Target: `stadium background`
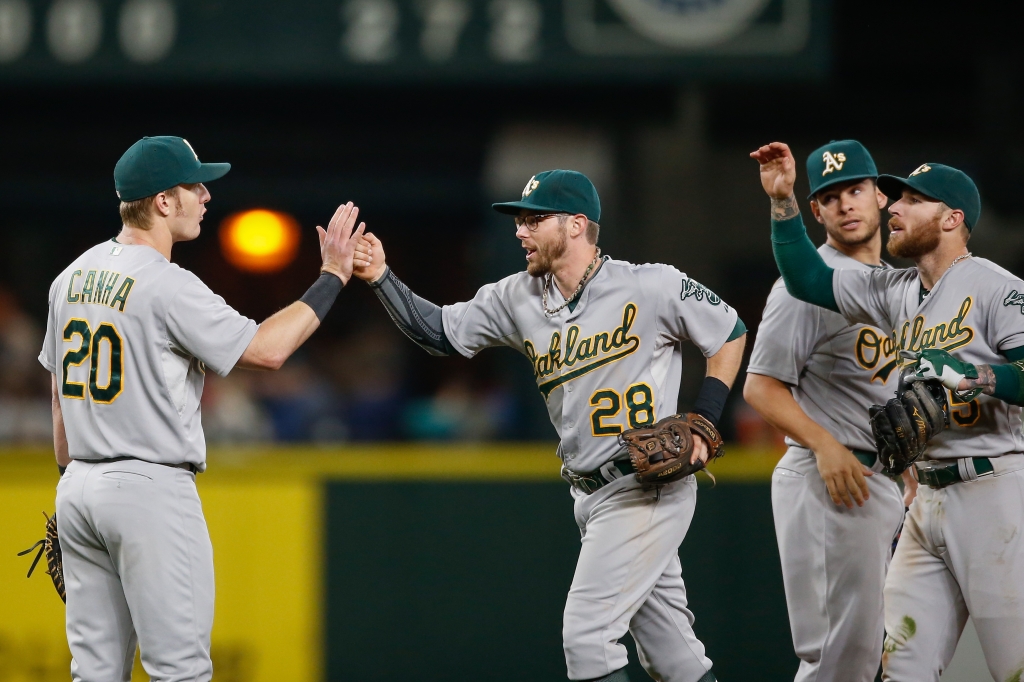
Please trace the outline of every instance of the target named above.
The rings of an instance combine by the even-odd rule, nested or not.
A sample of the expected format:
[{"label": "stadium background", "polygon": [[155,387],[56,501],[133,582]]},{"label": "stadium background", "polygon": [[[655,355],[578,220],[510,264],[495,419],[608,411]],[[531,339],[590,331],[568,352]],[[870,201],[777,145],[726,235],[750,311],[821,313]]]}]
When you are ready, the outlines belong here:
[{"label": "stadium background", "polygon": [[[415,291],[439,304],[466,299],[481,285],[522,268],[510,222],[490,212],[489,202],[516,197],[531,174],[554,166],[580,169],[595,179],[605,208],[600,245],[615,258],[673,263],[735,305],[754,334],[775,269],[767,236],[767,205],[747,152],[773,138],[791,142],[799,158],[829,138],[856,137],[868,145],[883,171],[905,173],[928,159],[967,169],[981,187],[985,212],[970,248],[1017,272],[1024,270],[1024,218],[1015,192],[1024,163],[1024,136],[1012,117],[1022,104],[1021,48],[1000,8],[946,2],[860,3],[847,0],[733,0],[661,3],[699,28],[693,31],[644,19],[645,0],[313,1],[294,3],[169,0],[0,0],[0,465],[0,680],[67,679],[60,606],[41,576],[24,581],[25,562],[12,556],[36,540],[53,499],[47,375],[37,363],[50,280],[76,255],[119,229],[110,171],[122,151],[144,134],[183,134],[206,161],[231,161],[233,172],[215,184],[201,239],[175,247],[175,258],[243,312],[259,320],[303,293],[317,269],[315,232],[340,202],[352,199],[386,246],[392,266]],[[208,379],[203,419],[213,451],[200,485],[217,553],[218,601],[213,645],[220,680],[563,679],[558,620],[578,547],[568,497],[552,456],[554,436],[526,365],[510,351],[494,350],[470,361],[429,358],[397,332],[367,286],[350,285],[321,330],[281,372]],[[779,440],[735,392],[723,426],[732,446],[717,488],[703,487],[695,521],[681,552],[697,624],[721,679],[786,680],[794,670],[767,487]],[[225,217],[256,207],[286,212],[301,226],[297,257],[279,272],[243,273],[226,260],[217,233]],[[689,404],[704,368],[693,352],[685,364],[681,406]]]}]

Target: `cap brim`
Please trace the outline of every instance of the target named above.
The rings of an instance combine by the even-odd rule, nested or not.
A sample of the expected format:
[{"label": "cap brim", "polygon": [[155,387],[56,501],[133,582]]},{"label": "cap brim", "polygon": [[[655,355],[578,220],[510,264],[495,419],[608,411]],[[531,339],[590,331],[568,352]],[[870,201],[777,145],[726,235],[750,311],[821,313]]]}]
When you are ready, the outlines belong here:
[{"label": "cap brim", "polygon": [[565,210],[554,208],[541,206],[534,204],[521,201],[516,202],[508,202],[492,204],[492,208],[497,212],[508,215],[518,215],[524,209],[529,211],[562,213]]},{"label": "cap brim", "polygon": [[923,189],[914,182],[912,178],[902,178],[890,175],[880,175],[877,180],[878,187],[887,197],[894,201],[897,201],[902,198],[902,193],[904,189],[909,189],[935,201],[942,201]]},{"label": "cap brim", "polygon": [[220,178],[227,174],[231,167],[230,163],[203,163],[197,171],[179,184],[203,183],[212,181]]},{"label": "cap brim", "polygon": [[837,184],[848,182],[857,182],[869,178],[877,180],[877,176],[868,174],[869,175],[840,178],[830,181],[818,187],[816,191],[808,195],[808,201],[812,200],[820,192]]}]

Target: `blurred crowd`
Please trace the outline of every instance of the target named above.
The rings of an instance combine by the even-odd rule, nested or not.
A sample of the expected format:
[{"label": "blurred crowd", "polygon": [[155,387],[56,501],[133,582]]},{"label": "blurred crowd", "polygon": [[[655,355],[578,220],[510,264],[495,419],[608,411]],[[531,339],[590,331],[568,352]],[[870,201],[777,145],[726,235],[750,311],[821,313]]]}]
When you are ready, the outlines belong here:
[{"label": "blurred crowd", "polygon": [[[434,391],[423,396],[410,389],[406,368],[405,340],[393,329],[370,325],[347,339],[316,339],[300,351],[278,372],[235,371],[225,378],[207,373],[202,404],[204,429],[209,442],[226,444],[269,441],[322,443],[381,440],[488,440],[515,437],[516,401],[506,388],[481,384],[476,376],[455,372],[443,379]],[[12,293],[0,287],[0,443],[47,443],[51,440],[50,376],[37,360],[45,331],[42,324],[25,313]]]},{"label": "blurred crowd", "polygon": [[[277,372],[234,371],[224,378],[208,372],[202,402],[204,431],[210,444],[239,444],[263,442],[321,443],[410,440],[423,441],[464,441],[552,439],[555,431],[546,432],[546,414],[532,385],[528,364],[507,361],[512,356],[491,355],[488,359],[432,361],[387,322],[368,324],[347,337],[315,336]],[[37,360],[44,334],[43,322],[27,314],[14,295],[0,286],[0,445],[51,443],[50,376]],[[732,440],[758,447],[775,447],[781,442],[777,433],[741,400],[734,400],[723,429]],[[433,380],[416,377],[422,367],[438,369]]]}]

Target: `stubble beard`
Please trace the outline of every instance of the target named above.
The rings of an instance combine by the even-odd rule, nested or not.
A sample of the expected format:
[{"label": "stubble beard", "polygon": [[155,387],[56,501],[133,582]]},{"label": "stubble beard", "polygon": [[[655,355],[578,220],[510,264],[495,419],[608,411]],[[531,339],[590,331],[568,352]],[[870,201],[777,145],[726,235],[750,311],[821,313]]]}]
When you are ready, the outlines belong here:
[{"label": "stubble beard", "polygon": [[847,234],[840,227],[833,230],[826,228],[826,231],[831,239],[844,246],[851,247],[855,247],[860,246],[869,242],[874,238],[878,231],[880,226],[876,223],[864,236],[859,236]]},{"label": "stubble beard", "polygon": [[[913,234],[909,234],[904,225],[903,233],[896,239],[891,234],[887,246],[888,253],[896,258],[916,259],[933,251],[939,246],[941,230],[938,216],[928,223],[920,226]],[[889,226],[902,224],[903,223],[894,217],[889,220]]]},{"label": "stubble beard", "polygon": [[560,226],[558,240],[549,246],[543,246],[538,243],[537,248],[532,259],[527,263],[527,270],[528,274],[534,277],[540,277],[549,274],[553,266],[554,262],[563,256],[567,250],[568,241],[567,236],[567,228],[564,226]]}]

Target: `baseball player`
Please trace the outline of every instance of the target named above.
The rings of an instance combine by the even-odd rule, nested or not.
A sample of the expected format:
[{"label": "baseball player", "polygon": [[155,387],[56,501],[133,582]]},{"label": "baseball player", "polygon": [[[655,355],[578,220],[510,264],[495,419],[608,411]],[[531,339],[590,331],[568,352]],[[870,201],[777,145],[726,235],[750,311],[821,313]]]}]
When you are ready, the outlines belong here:
[{"label": "baseball player", "polygon": [[[369,233],[358,248],[370,255],[371,265],[363,266],[357,253],[355,274],[372,285],[400,329],[431,354],[472,356],[486,347],[508,345],[527,356],[558,436],[564,478],[570,482],[583,543],[564,612],[563,641],[569,680],[626,681],[627,654],[619,639],[629,630],[637,643],[641,663],[654,679],[670,682],[707,682],[715,679],[703,645],[694,634],[677,552],[694,513],[697,487],[693,475],[665,485],[641,487],[617,437],[627,429],[644,427],[676,411],[681,369],[680,344],[692,341],[707,358],[707,375],[693,410],[716,423],[741,361],[746,330],[734,310],[708,289],[667,264],[637,265],[602,257],[598,245],[600,206],[597,190],[582,173],[557,169],[531,177],[520,200],[493,205],[499,212],[515,216],[516,234],[526,252],[526,270],[481,288],[471,301],[439,307],[413,294],[385,264],[382,244]],[[708,443],[697,438],[692,461],[707,457]]]},{"label": "baseball player", "polygon": [[201,163],[188,142],[179,137],[147,137],[134,144],[119,160],[113,172],[124,226],[116,238],[88,249],[57,277],[50,288],[46,338],[38,360],[52,373],[54,440],[60,474],[56,505],[66,591],[66,630],[72,656],[71,675],[76,682],[129,681],[137,643],[145,670],[153,681],[169,682],[211,679],[210,637],[215,599],[212,549],[194,478],[207,467],[199,403],[207,370],[224,376],[234,368],[277,369],[317,328],[351,274],[355,245],[364,228],[352,231],[359,210],[350,203],[339,208],[326,231],[319,227],[323,265],[320,276],[302,298],[259,325],[235,311],[191,273],[170,262],[173,243],[197,238],[210,194],[204,184],[227,174],[230,164]]},{"label": "baseball player", "polygon": [[988,260],[973,257],[966,245],[981,213],[980,197],[973,181],[961,171],[938,163],[923,163],[906,178],[880,175],[877,186],[892,200],[888,252],[915,261],[916,267],[892,270],[833,269],[818,255],[806,235],[793,192],[796,166],[788,146],[774,142],[751,154],[761,165],[761,182],[772,200],[772,239],[776,258],[789,292],[799,299],[841,314],[852,323],[869,323],[890,331],[893,345],[912,359],[913,378],[939,380],[949,391],[951,427],[935,435],[922,458],[914,464],[920,487],[912,504],[886,580],[884,592],[886,637],[883,649],[884,680],[937,680],[951,659],[968,615],[972,615],[991,675],[1000,682],[1020,679],[1024,672],[1024,439],[1019,405],[1024,404],[1024,282]]},{"label": "baseball player", "polygon": [[[772,504],[794,646],[800,661],[796,681],[870,682],[875,679],[883,646],[883,588],[893,540],[903,520],[904,508],[896,482],[883,475],[866,415],[871,404],[883,403],[893,396],[898,378],[896,354],[886,332],[874,327],[847,322],[840,314],[796,300],[779,280],[770,293],[751,356],[743,396],[769,422],[785,433],[789,447],[772,477]],[[809,199],[814,218],[826,228],[826,242],[817,251],[831,267],[870,271],[889,267],[881,261],[880,221],[887,198],[876,186],[877,168],[867,149],[855,140],[834,141],[812,152],[806,162],[811,192]]]}]

